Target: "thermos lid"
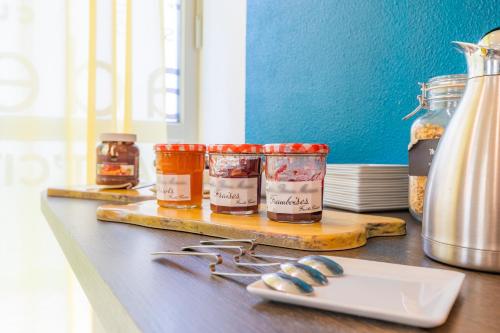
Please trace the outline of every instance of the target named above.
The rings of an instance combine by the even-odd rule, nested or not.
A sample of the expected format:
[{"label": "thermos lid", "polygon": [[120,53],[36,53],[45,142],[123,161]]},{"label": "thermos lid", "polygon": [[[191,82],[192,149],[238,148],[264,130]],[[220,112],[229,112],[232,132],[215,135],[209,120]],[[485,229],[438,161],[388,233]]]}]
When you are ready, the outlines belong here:
[{"label": "thermos lid", "polygon": [[485,76],[500,75],[500,28],[495,28],[484,35],[478,43],[478,44],[463,42],[454,42],[466,56],[468,69],[468,77],[471,78]]},{"label": "thermos lid", "polygon": [[491,30],[485,34],[483,36],[479,42],[478,44],[481,46],[500,49],[500,27]]}]

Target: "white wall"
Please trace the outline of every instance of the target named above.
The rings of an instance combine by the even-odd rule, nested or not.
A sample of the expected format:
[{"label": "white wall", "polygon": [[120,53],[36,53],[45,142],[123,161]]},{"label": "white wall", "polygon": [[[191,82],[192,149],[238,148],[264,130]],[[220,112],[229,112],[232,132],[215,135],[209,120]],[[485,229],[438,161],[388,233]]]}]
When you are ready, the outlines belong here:
[{"label": "white wall", "polygon": [[203,0],[203,28],[202,47],[200,55],[200,62],[199,137],[201,143],[244,143],[245,137],[245,65],[246,43],[246,0]]}]

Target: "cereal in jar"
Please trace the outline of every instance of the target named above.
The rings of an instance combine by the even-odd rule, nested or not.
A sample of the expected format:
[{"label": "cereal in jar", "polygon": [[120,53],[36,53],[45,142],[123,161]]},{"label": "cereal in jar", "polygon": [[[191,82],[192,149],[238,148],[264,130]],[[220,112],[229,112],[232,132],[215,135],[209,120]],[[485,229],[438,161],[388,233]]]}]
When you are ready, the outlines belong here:
[{"label": "cereal in jar", "polygon": [[426,109],[426,112],[415,120],[411,127],[410,143],[408,148],[409,152],[409,208],[411,215],[421,222],[423,216],[425,191],[427,182],[427,178],[434,154],[438,148],[439,139],[444,134],[446,127],[450,121],[459,103],[464,91],[467,79],[466,75],[459,74],[434,77],[427,83],[421,84],[422,94],[417,97],[421,104],[414,111],[403,119],[408,119],[422,109]]}]

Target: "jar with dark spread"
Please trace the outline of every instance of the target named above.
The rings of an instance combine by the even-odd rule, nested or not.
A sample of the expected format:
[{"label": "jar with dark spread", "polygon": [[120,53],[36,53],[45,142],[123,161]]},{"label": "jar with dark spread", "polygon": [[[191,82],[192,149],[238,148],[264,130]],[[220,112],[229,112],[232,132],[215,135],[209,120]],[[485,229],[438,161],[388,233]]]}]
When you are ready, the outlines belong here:
[{"label": "jar with dark spread", "polygon": [[155,144],[156,159],[155,163],[156,167],[156,192],[157,202],[159,206],[169,208],[188,208],[201,207],[202,203],[203,181],[203,174],[205,167],[205,156],[206,146],[202,144]]},{"label": "jar with dark spread", "polygon": [[265,173],[266,177],[266,191],[267,213],[268,218],[274,221],[297,223],[310,223],[320,221],[322,217],[323,200],[324,178],[326,171],[326,159],[329,149],[326,144],[312,144],[291,143],[287,144],[265,144],[263,150],[266,157]]},{"label": "jar with dark spread", "polygon": [[96,149],[96,183],[99,185],[108,185],[117,186],[122,185],[130,187],[136,186],[139,182],[139,149],[135,144],[136,138],[136,134],[116,133],[103,133],[100,137],[102,142]]},{"label": "jar with dark spread", "polygon": [[261,194],[261,160],[262,146],[255,144],[219,144],[208,146],[209,156],[210,196],[210,204],[211,210],[215,213],[221,213],[241,215],[253,214],[258,213]]}]

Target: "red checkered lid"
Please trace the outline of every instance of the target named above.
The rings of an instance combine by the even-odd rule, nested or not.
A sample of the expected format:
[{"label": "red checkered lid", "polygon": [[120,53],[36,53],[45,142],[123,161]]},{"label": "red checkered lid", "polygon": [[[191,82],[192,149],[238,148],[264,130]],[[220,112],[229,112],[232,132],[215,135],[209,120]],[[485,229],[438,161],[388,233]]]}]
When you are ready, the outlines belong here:
[{"label": "red checkered lid", "polygon": [[258,144],[213,144],[208,146],[208,153],[216,153],[237,154],[261,154],[263,145]]},{"label": "red checkered lid", "polygon": [[328,154],[329,148],[327,144],[320,144],[298,143],[281,143],[279,144],[267,144],[263,146],[263,150],[265,154],[324,154]]},{"label": "red checkered lid", "polygon": [[207,147],[203,144],[156,144],[153,149],[157,152],[161,151],[166,152],[205,152]]}]

